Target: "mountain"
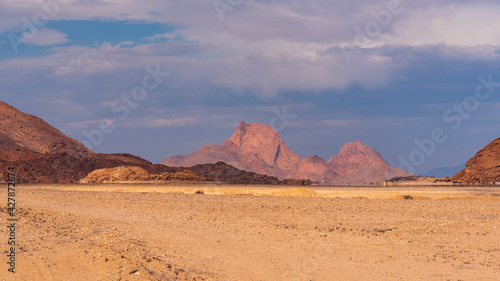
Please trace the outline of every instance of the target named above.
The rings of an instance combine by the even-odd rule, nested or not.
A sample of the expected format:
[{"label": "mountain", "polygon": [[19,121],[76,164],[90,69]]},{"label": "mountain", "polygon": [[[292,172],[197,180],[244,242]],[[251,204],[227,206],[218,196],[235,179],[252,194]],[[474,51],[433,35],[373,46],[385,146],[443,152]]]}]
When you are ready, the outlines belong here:
[{"label": "mountain", "polygon": [[214,144],[204,146],[197,151],[186,155],[177,155],[164,159],[160,164],[171,166],[183,166],[187,167],[198,164],[214,163],[220,161],[226,162],[238,168],[283,179],[292,178],[297,179],[301,178],[308,179],[321,184],[352,185],[365,185],[375,182],[383,181],[398,176],[410,176],[408,172],[391,167],[376,150],[358,141],[346,144],[341,149],[339,154],[334,156],[328,161],[316,155],[303,158],[293,152],[274,129],[269,126],[256,123],[247,124],[241,121],[234,133],[228,140],[224,141],[222,146]]},{"label": "mountain", "polygon": [[17,182],[26,183],[66,183],[75,182],[84,177],[93,170],[101,168],[108,168],[123,165],[132,165],[150,169],[169,170],[169,168],[164,166],[155,167],[151,162],[129,154],[97,154],[87,148],[79,142],[67,136],[38,117],[22,112],[4,102],[0,102],[0,170],[5,177],[8,166],[16,166]]},{"label": "mountain", "polygon": [[201,147],[198,151],[185,155],[176,155],[163,160],[159,163],[167,166],[186,167],[190,167],[199,164],[212,164],[218,162],[223,162],[242,170],[246,170],[282,178],[288,178],[292,171],[296,162],[301,160],[300,156],[293,153],[285,144],[276,131],[267,126],[255,123],[250,125],[242,121],[231,138],[225,141],[222,146],[214,144]]},{"label": "mountain", "polygon": [[66,136],[62,133],[38,117],[24,113],[9,105],[0,101],[0,151],[5,152],[0,154],[0,158],[10,155],[9,151],[30,151],[43,154],[67,153],[72,156],[87,156],[96,154],[79,142]]},{"label": "mountain", "polygon": [[465,163],[465,168],[454,176],[453,180],[459,181],[464,183],[485,184],[500,182],[500,138],[498,138],[492,142],[476,153],[476,155]]},{"label": "mountain", "polygon": [[348,185],[367,184],[371,182],[380,182],[394,177],[395,176],[410,176],[411,173],[392,167],[386,162],[379,152],[357,140],[357,141],[345,144],[341,149],[339,154],[333,156],[328,162],[328,166],[340,176],[335,179],[336,184]]},{"label": "mountain", "polygon": [[[224,163],[197,165],[188,169],[155,164],[136,156],[127,153],[109,154],[94,153],[79,142],[65,135],[38,117],[22,112],[6,103],[0,102],[0,172],[5,180],[10,166],[16,167],[17,181],[21,183],[73,183],[85,178],[89,182],[108,182],[124,180],[191,180],[202,181],[216,179],[214,180],[230,183],[261,184],[311,184],[306,181],[281,181],[277,178],[241,170]],[[210,155],[224,159],[231,163],[231,153],[216,146],[206,146],[201,150],[205,156]],[[183,162],[181,156],[178,162]]]},{"label": "mountain", "polygon": [[297,155],[290,149],[286,145],[277,132],[269,126],[256,123],[248,124],[241,121],[231,138],[223,143],[222,148],[229,152],[240,160],[244,160],[241,166],[255,172],[271,175],[280,178],[292,178],[293,172],[297,163],[301,161],[301,157]]},{"label": "mountain", "polygon": [[450,177],[456,174],[463,169],[464,169],[464,165],[457,165],[459,166],[447,167],[442,167],[433,169],[421,174],[424,176],[434,177],[439,178],[445,178],[446,176],[450,176]]}]

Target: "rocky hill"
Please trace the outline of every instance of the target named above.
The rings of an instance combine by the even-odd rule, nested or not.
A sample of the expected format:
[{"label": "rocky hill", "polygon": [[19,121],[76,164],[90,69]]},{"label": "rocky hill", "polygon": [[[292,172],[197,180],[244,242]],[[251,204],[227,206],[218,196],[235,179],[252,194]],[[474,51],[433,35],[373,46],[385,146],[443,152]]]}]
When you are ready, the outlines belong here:
[{"label": "rocky hill", "polygon": [[377,151],[366,145],[362,145],[360,141],[349,143],[343,146],[339,154],[332,157],[328,162],[317,155],[302,158],[287,147],[283,140],[276,131],[269,126],[256,123],[249,124],[241,122],[230,139],[226,140],[222,146],[214,144],[204,146],[197,151],[187,155],[178,155],[167,158],[159,163],[168,166],[192,166],[198,164],[214,163],[222,160],[238,168],[283,179],[290,178],[302,178],[323,184],[356,185],[365,185],[375,182],[383,181],[398,176],[411,176],[408,172],[391,167]]},{"label": "rocky hill", "polygon": [[23,151],[15,155],[12,160],[4,161],[0,161],[0,168],[3,172],[5,177],[9,166],[16,166],[17,181],[21,183],[72,183],[77,182],[96,169],[109,168],[123,165],[138,166],[153,173],[164,172],[173,172],[178,170],[174,168],[160,165],[153,165],[151,162],[129,154],[95,154],[85,157],[76,157],[66,153],[44,154],[28,151]]},{"label": "rocky hill", "polygon": [[0,160],[8,160],[5,158],[15,156],[8,153],[14,151],[30,151],[42,154],[49,154],[66,153],[72,156],[78,157],[87,156],[91,156],[96,154],[74,139],[68,137],[38,117],[24,113],[9,105],[0,101]]},{"label": "rocky hill", "polygon": [[454,176],[453,180],[459,181],[464,183],[479,184],[486,184],[500,182],[500,138],[498,138],[482,149],[472,158],[466,162],[466,167]]},{"label": "rocky hill", "polygon": [[139,166],[151,171],[172,172],[172,168],[159,165],[154,165],[150,162],[141,158],[128,154],[97,154],[87,148],[79,142],[65,135],[38,117],[22,112],[6,103],[0,102],[0,170],[5,179],[8,166],[15,166],[18,183],[69,183],[76,182],[95,169],[115,167],[122,165]]},{"label": "rocky hill", "polygon": [[206,177],[211,178],[217,181],[235,184],[256,184],[279,185],[311,185],[311,181],[306,179],[288,179],[280,180],[276,177],[264,175],[239,169],[236,168],[223,162],[218,162],[214,164],[201,164],[186,168]]}]

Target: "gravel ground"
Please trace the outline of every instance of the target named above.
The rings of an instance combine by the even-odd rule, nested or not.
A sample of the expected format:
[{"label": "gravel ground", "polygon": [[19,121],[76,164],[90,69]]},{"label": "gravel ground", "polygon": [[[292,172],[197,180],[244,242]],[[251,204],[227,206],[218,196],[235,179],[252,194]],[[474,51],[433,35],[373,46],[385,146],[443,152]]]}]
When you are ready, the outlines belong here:
[{"label": "gravel ground", "polygon": [[[30,185],[17,187],[16,200],[17,215],[16,230],[17,253],[15,274],[7,272],[8,236],[6,208],[1,209],[0,250],[3,254],[0,270],[0,280],[285,280],[498,280],[500,273],[500,201],[494,188],[426,187],[398,189],[362,188],[319,188],[288,190],[283,187],[222,186],[218,187],[200,185],[175,187],[169,186],[99,186]],[[7,199],[6,188],[1,187],[0,198],[3,207]]]}]

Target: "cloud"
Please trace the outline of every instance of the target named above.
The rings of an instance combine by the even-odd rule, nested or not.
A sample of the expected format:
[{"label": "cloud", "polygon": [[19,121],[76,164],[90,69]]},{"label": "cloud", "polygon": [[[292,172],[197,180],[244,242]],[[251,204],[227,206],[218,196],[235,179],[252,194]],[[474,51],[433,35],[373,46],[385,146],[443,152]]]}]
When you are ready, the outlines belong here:
[{"label": "cloud", "polygon": [[[224,14],[224,21],[221,22],[211,1],[186,0],[181,2],[175,1],[151,0],[146,3],[134,0],[78,1],[66,1],[58,6],[58,12],[50,19],[81,20],[93,20],[100,19],[173,23],[181,28],[182,35],[197,36],[224,34],[250,42],[254,41],[282,39],[291,42],[311,42],[325,44],[338,44],[351,41],[355,35],[353,28],[357,26],[363,28],[367,22],[374,20],[372,13],[387,9],[388,0],[372,0],[338,1],[326,0],[300,1],[289,0],[245,1]],[[440,38],[447,40],[468,42],[476,38],[478,42],[491,41],[485,35],[491,35],[498,20],[494,15],[498,13],[498,5],[496,0],[480,1],[467,0],[461,1],[451,0],[433,1],[429,0],[415,1],[401,1],[403,12],[393,16],[390,26],[382,32],[406,40],[416,39],[410,35],[419,33],[430,36],[425,43],[435,42]],[[49,0],[44,4],[37,0],[28,0],[21,2],[13,0],[7,0],[0,4],[0,18],[2,22],[0,32],[19,28],[23,25],[22,16],[31,19],[36,12],[43,11]],[[453,34],[464,34],[463,38]],[[449,27],[453,28],[446,34]]]},{"label": "cloud", "polygon": [[420,45],[437,44],[442,43],[453,46],[468,46],[489,45],[500,46],[500,35],[498,31],[500,9],[500,5],[496,3],[483,2],[463,5],[455,4],[434,8],[422,9],[409,12],[409,16],[399,21],[394,23],[392,34],[382,35],[379,41],[391,44],[403,44],[416,46]]},{"label": "cloud", "polygon": [[40,46],[48,46],[62,44],[68,42],[67,34],[65,34],[56,30],[51,29],[47,28],[39,28],[35,33],[31,34],[23,33],[22,43]]},{"label": "cloud", "polygon": [[166,119],[160,118],[142,118],[132,121],[126,122],[122,124],[119,124],[119,126],[124,127],[135,127],[150,128],[173,127],[177,127],[190,126],[194,125],[199,121],[198,118],[186,117],[181,118]]},{"label": "cloud", "polygon": [[54,104],[63,105],[70,105],[74,104],[74,103],[65,99],[55,99],[57,100],[52,100],[53,105]]},{"label": "cloud", "polygon": [[[274,97],[281,91],[295,90],[306,91],[319,91],[332,88],[341,89],[355,83],[369,88],[382,86],[390,81],[394,66],[389,58],[380,56],[375,52],[360,54],[359,59],[348,66],[340,50],[325,54],[312,51],[306,54],[278,53],[261,53],[225,58],[198,59],[178,57],[191,55],[195,56],[211,51],[210,46],[192,44],[177,42],[143,45],[130,48],[122,48],[118,45],[104,44],[96,48],[76,46],[51,48],[52,54],[42,57],[12,59],[0,62],[0,73],[23,73],[22,77],[35,76],[53,79],[63,84],[76,82],[80,84],[97,76],[106,84],[102,89],[110,87],[108,86],[131,88],[130,82],[139,83],[145,74],[145,67],[160,64],[164,70],[172,73],[176,77],[163,86],[172,89],[181,89],[188,91],[202,92],[209,90],[217,90],[232,91],[238,94],[250,93],[260,97]],[[130,75],[132,79],[124,79]]]},{"label": "cloud", "polygon": [[362,49],[363,52],[377,52],[380,56],[389,57],[403,65],[409,62],[413,63],[416,61],[424,61],[429,58],[441,60],[461,62],[472,62],[476,63],[487,62],[500,58],[500,54],[496,51],[498,47],[489,45],[467,46],[453,46],[442,43],[438,44],[414,46],[404,45],[384,45],[380,47],[367,49]]},{"label": "cloud", "polygon": [[155,41],[162,40],[173,40],[178,38],[181,36],[177,33],[164,33],[160,34],[155,34],[152,36],[146,37],[140,40],[142,41],[157,42]]},{"label": "cloud", "polygon": [[137,44],[133,41],[123,41],[118,44],[121,46],[127,46],[133,45]]},{"label": "cloud", "polygon": [[349,120],[335,119],[331,119],[329,120],[322,120],[321,123],[329,127],[353,127],[362,126],[366,124],[366,122],[362,120]]},{"label": "cloud", "polygon": [[[73,129],[87,129],[97,127],[102,120],[96,119],[95,120],[91,120],[83,121],[73,122],[66,124],[66,127]],[[108,119],[104,121],[106,122],[110,122],[112,124],[116,121],[112,119]]]},{"label": "cloud", "polygon": [[112,102],[106,101],[101,101],[103,102],[99,102],[98,105],[102,107],[109,108],[111,106]]},{"label": "cloud", "polygon": [[[143,21],[156,21],[176,24],[179,28],[173,33],[155,34],[144,39],[150,43],[125,41],[115,45],[107,43],[93,47],[73,46],[52,48],[50,53],[43,57],[12,59],[0,62],[0,72],[5,78],[2,83],[14,87],[19,78],[13,76],[47,79],[60,87],[83,86],[92,81],[98,89],[88,95],[112,101],[120,94],[115,91],[126,91],[141,82],[145,66],[159,64],[174,75],[159,91],[188,94],[196,102],[203,96],[216,95],[256,96],[260,99],[275,98],[287,92],[318,93],[324,91],[343,90],[355,85],[366,89],[381,88],[401,80],[405,70],[433,61],[467,61],[475,63],[498,58],[498,46],[492,45],[468,46],[470,42],[496,43],[492,28],[498,20],[492,17],[498,6],[491,1],[482,1],[480,5],[473,1],[422,1],[405,3],[404,12],[394,17],[392,22],[376,39],[374,46],[359,49],[359,53],[353,54],[351,63],[347,63],[340,45],[351,42],[355,34],[353,28],[374,20],[371,12],[387,8],[387,1],[335,1],[319,0],[298,3],[294,1],[246,1],[225,15],[225,20],[221,23],[211,2],[193,5],[194,1],[149,1],[147,5],[131,0],[110,0],[106,4],[77,1],[62,5],[54,19],[87,19],[106,18],[114,20]],[[30,43],[44,46],[68,41],[66,35],[51,29],[40,29],[40,34]],[[10,0],[1,4],[8,11],[25,11],[27,18],[39,8],[34,0],[22,5]],[[445,34],[448,19],[450,21],[449,38]],[[471,19],[463,18],[464,11],[470,11]],[[477,36],[488,39],[475,40],[477,30],[483,30]],[[442,66],[440,70],[452,69],[452,64]],[[182,42],[161,40],[183,38]],[[72,89],[73,95],[77,95],[78,89]],[[442,37],[445,43],[436,44]],[[487,29],[479,29],[479,25],[485,25]]]}]

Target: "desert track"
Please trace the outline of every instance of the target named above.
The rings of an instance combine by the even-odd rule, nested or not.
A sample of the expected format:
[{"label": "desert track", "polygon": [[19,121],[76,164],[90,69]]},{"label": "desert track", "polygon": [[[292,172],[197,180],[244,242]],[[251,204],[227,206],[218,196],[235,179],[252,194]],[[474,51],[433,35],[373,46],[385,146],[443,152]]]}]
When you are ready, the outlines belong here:
[{"label": "desert track", "polygon": [[[308,189],[290,189],[270,186],[190,185],[48,185],[18,186],[19,228],[16,233],[19,245],[16,274],[8,273],[6,264],[0,268],[0,280],[478,280],[496,280],[500,274],[500,188],[490,187],[338,188],[312,187]],[[6,190],[2,187],[0,196],[3,203],[7,199]],[[6,237],[6,230],[4,226],[0,230],[1,237]],[[2,227],[5,223],[6,213],[1,213]],[[1,252],[7,249],[6,243],[0,243]]]}]

